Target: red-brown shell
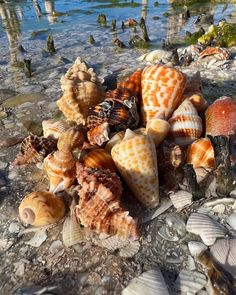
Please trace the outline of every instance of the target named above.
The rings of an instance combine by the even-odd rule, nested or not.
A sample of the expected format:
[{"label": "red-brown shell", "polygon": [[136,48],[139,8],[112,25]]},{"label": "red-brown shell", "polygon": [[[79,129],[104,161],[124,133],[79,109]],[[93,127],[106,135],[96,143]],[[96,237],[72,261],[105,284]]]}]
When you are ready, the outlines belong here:
[{"label": "red-brown shell", "polygon": [[109,140],[109,132],[110,134],[109,124],[106,122],[105,122],[93,128],[88,131],[87,134],[88,139],[91,145],[96,145],[101,146],[106,142]]},{"label": "red-brown shell", "polygon": [[139,69],[133,73],[129,78],[124,81],[120,83],[118,83],[117,87],[118,89],[121,88],[129,90],[129,91],[131,94],[132,95],[136,95],[134,96],[138,97],[140,92],[141,86],[141,80],[142,70]]},{"label": "red-brown shell", "polygon": [[201,59],[207,56],[213,55],[218,59],[222,60],[226,60],[229,59],[229,55],[230,55],[229,51],[226,49],[225,49],[218,47],[211,47],[209,46],[201,52],[199,56],[200,60]]}]

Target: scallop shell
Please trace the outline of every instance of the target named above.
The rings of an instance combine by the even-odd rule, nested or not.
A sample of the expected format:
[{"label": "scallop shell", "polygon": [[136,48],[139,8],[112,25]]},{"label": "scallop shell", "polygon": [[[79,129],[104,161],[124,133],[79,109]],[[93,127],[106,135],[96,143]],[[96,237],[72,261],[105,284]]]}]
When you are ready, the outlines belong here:
[{"label": "scallop shell", "polygon": [[120,83],[118,83],[117,88],[123,88],[129,90],[131,94],[132,95],[136,96],[138,99],[139,93],[140,95],[141,83],[141,79],[142,71],[143,70],[139,69],[135,71],[129,78],[124,81]]},{"label": "scallop shell", "polygon": [[121,183],[119,177],[114,173],[112,173],[108,170],[88,168],[78,163],[77,166],[77,179],[82,188],[79,191],[80,198],[79,203],[75,208],[75,215],[78,220],[80,220],[81,224],[93,230],[98,234],[103,233],[110,235],[116,235],[121,238],[126,239],[134,240],[138,238],[137,223],[129,216],[129,212],[123,210],[120,203],[120,199],[122,191]]},{"label": "scallop shell", "polygon": [[122,239],[116,236],[113,236],[109,237],[102,238],[104,237],[102,237],[94,242],[100,247],[105,248],[111,251],[114,251],[120,249],[124,247],[128,244],[129,244],[129,241]]},{"label": "scallop shell", "polygon": [[170,294],[162,274],[160,270],[156,268],[157,269],[150,270],[141,274],[139,277],[133,278],[129,284],[121,293],[123,295],[142,295],[146,294],[151,295],[168,295]]},{"label": "scallop shell", "polygon": [[230,225],[233,230],[236,230],[236,213],[233,212],[233,213],[228,216],[226,220],[229,225]]},{"label": "scallop shell", "polygon": [[155,147],[153,141],[150,137],[136,134],[127,128],[124,139],[118,144],[113,147],[111,153],[113,159],[119,171],[126,182],[135,195],[143,204],[149,208],[155,208],[159,203],[159,184],[158,180],[157,159]]},{"label": "scallop shell", "polygon": [[196,109],[189,100],[185,100],[178,108],[173,114],[169,121],[170,125],[170,133],[176,143],[183,146],[186,145],[191,144],[192,142],[200,137],[202,133],[202,121],[200,117],[199,117]]},{"label": "scallop shell", "polygon": [[182,294],[195,294],[202,289],[203,289],[207,282],[206,277],[205,275],[197,271],[182,270],[179,274],[179,275],[175,283],[175,290],[180,292]]},{"label": "scallop shell", "polygon": [[96,145],[100,146],[102,145],[109,140],[109,135],[110,131],[109,124],[106,122],[103,123],[92,129],[91,129],[87,132],[87,136],[89,141],[91,145]]},{"label": "scallop shell", "polygon": [[87,67],[87,65],[78,57],[75,62],[71,68],[67,71],[66,75],[61,78],[61,87],[63,91],[63,95],[57,102],[58,107],[63,113],[68,120],[84,124],[88,114],[89,108],[97,104],[104,96],[104,91],[99,80],[93,70],[93,69]]},{"label": "scallop shell", "polygon": [[202,91],[201,76],[199,71],[193,75],[193,76],[187,83],[186,87],[183,94],[183,100],[188,99],[194,106],[197,110],[198,112],[202,112],[205,111],[208,106],[208,102],[204,99]]},{"label": "scallop shell", "polygon": [[138,241],[130,241],[129,244],[124,247],[120,249],[119,254],[120,257],[125,257],[127,258],[132,257],[139,252],[140,246],[140,242]]},{"label": "scallop shell", "polygon": [[217,238],[224,237],[226,232],[225,228],[220,224],[216,221],[207,215],[206,214],[198,213],[192,213],[189,218],[186,227],[187,231],[195,234],[200,235],[201,238],[205,245],[209,246],[214,244]]},{"label": "scallop shell", "polygon": [[56,152],[47,156],[44,160],[44,168],[48,176],[50,184],[50,192],[56,193],[57,192],[62,191],[70,187],[76,179],[76,166],[75,161],[71,152],[67,151],[56,151]]},{"label": "scallop shell", "polygon": [[225,49],[218,47],[212,47],[208,46],[200,53],[199,58],[200,59],[201,59],[207,56],[214,55],[214,57],[220,60],[228,60],[229,58],[230,52],[226,49]]},{"label": "scallop shell", "polygon": [[18,165],[22,165],[32,163],[38,163],[42,162],[45,157],[52,152],[56,150],[57,141],[53,138],[47,138],[39,137],[32,135],[30,135],[23,140],[21,145],[21,149],[19,153],[17,155],[13,163],[14,164]]},{"label": "scallop shell", "polygon": [[181,190],[169,195],[170,198],[172,202],[174,207],[176,208],[178,212],[182,210],[184,208],[192,204],[192,194],[186,191]]},{"label": "scallop shell", "polygon": [[84,142],[85,141],[84,130],[82,125],[78,125],[78,126],[70,128],[63,133],[62,133],[58,140],[57,147],[59,151],[68,151],[72,152],[75,148],[79,148],[81,149]]},{"label": "scallop shell", "polygon": [[194,241],[190,241],[188,244],[189,251],[192,256],[195,257],[196,257],[201,253],[207,250],[208,248],[203,243]]},{"label": "scallop shell", "polygon": [[48,120],[46,120],[42,121],[42,123],[43,133],[44,137],[54,137],[52,138],[58,139],[64,131],[65,132],[70,127],[68,123],[66,121],[62,121],[62,120],[57,121],[50,119]]},{"label": "scallop shell", "polygon": [[20,218],[23,223],[29,224],[35,226],[44,226],[58,222],[65,214],[65,206],[63,202],[60,198],[53,194],[49,192],[36,191],[31,193],[24,197],[19,207],[19,212]]},{"label": "scallop shell", "polygon": [[106,150],[110,153],[111,153],[112,148],[117,144],[121,142],[125,135],[125,132],[123,131],[119,131],[121,132],[116,133],[107,143],[105,147]]},{"label": "scallop shell", "polygon": [[142,73],[141,83],[142,91],[142,120],[144,123],[152,118],[163,118],[168,119],[171,115],[176,107],[181,101],[186,82],[186,76],[179,71],[173,68],[165,66],[157,65],[149,66],[144,69]]},{"label": "scallop shell", "polygon": [[192,143],[188,148],[187,153],[187,163],[188,163],[192,164],[194,168],[202,167],[207,168],[214,168],[215,166],[215,161],[214,150],[211,142],[210,139],[206,138],[200,138]]},{"label": "scallop shell", "polygon": [[112,172],[116,172],[116,167],[110,155],[106,150],[102,149],[97,149],[90,152],[86,155],[83,158],[81,162],[82,162],[85,167],[92,168],[108,169],[109,170]]},{"label": "scallop shell", "polygon": [[151,136],[154,141],[156,147],[158,147],[160,143],[164,140],[168,133],[170,129],[170,124],[166,121],[161,119],[155,118],[148,120],[146,127],[146,134],[150,136]]},{"label": "scallop shell", "polygon": [[236,101],[230,97],[223,96],[215,101],[214,103],[209,106],[205,113],[206,123],[206,134],[209,134],[213,136],[222,135],[234,135],[236,132]]}]

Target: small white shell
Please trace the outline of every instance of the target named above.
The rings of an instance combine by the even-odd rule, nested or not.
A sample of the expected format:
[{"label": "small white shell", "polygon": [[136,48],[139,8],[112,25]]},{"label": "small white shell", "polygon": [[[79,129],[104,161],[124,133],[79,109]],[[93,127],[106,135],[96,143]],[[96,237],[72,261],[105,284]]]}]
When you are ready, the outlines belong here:
[{"label": "small white shell", "polygon": [[137,278],[133,278],[127,287],[123,290],[121,294],[124,295],[169,295],[169,291],[168,290],[162,274],[160,270],[158,269],[154,269],[143,273],[138,277]]},{"label": "small white shell", "polygon": [[236,230],[236,213],[232,213],[227,219],[228,220],[226,220],[229,225],[230,225],[232,229]]},{"label": "small white shell", "polygon": [[192,256],[195,257],[196,257],[201,253],[208,249],[208,247],[203,244],[204,243],[194,241],[190,241],[188,244],[189,251]]},{"label": "small white shell", "polygon": [[203,289],[207,282],[205,275],[197,271],[182,270],[179,274],[179,275],[175,283],[175,287],[176,291],[180,291],[181,294],[195,294],[202,289]]},{"label": "small white shell", "polygon": [[195,234],[200,235],[201,238],[205,245],[209,246],[214,244],[217,238],[224,237],[225,233],[225,228],[220,224],[216,221],[207,215],[206,214],[198,213],[192,213],[189,218],[186,227],[187,231]]},{"label": "small white shell", "polygon": [[207,178],[210,174],[212,170],[209,168],[199,167],[194,169],[196,174],[197,182],[200,183],[205,180],[207,179]]},{"label": "small white shell", "polygon": [[181,190],[169,195],[169,196],[172,202],[174,207],[176,208],[178,212],[180,211],[187,206],[189,206],[192,202],[192,194],[186,191],[182,190]]},{"label": "small white shell", "polygon": [[111,251],[115,251],[116,250],[124,247],[128,245],[129,243],[128,241],[120,238],[116,236],[112,236],[104,237],[104,239],[102,235],[99,236],[100,239],[94,240],[95,244],[103,248],[105,248]]},{"label": "small white shell", "polygon": [[139,241],[130,241],[130,243],[126,246],[121,249],[120,248],[119,256],[124,257],[133,257],[137,252],[138,254],[139,248],[140,250],[140,245]]}]

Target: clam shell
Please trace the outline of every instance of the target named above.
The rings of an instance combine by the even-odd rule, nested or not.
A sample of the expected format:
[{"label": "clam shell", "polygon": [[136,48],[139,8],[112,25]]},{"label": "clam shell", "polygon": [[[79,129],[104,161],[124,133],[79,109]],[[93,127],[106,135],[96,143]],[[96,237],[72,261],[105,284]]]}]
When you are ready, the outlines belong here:
[{"label": "clam shell", "polygon": [[195,257],[196,257],[201,253],[207,250],[208,248],[203,243],[194,241],[190,241],[188,244],[189,251],[192,256]]},{"label": "clam shell", "polygon": [[189,100],[185,100],[174,112],[172,116],[169,120],[170,126],[170,134],[174,139],[175,143],[179,144],[180,145],[188,145],[190,144],[201,136],[202,132],[202,121],[200,117],[199,117],[196,109]]},{"label": "clam shell", "polygon": [[160,143],[164,140],[168,133],[170,129],[170,124],[166,121],[161,119],[155,118],[148,120],[146,127],[146,134],[149,136],[151,136],[154,142],[156,147],[158,147]]},{"label": "clam shell", "polygon": [[170,198],[172,202],[174,207],[176,208],[178,212],[180,211],[187,206],[191,205],[192,203],[192,194],[186,191],[182,190],[181,190],[169,195]]},{"label": "clam shell", "polygon": [[192,143],[188,148],[187,153],[187,163],[193,164],[193,168],[203,167],[206,168],[214,168],[215,166],[215,161],[214,150],[211,142],[210,139],[206,138],[200,138]]},{"label": "clam shell", "polygon": [[159,269],[154,269],[143,273],[138,277],[137,278],[133,278],[129,284],[121,293],[123,295],[168,295],[170,294],[161,272]]},{"label": "clam shell", "polygon": [[197,271],[182,270],[179,274],[179,275],[175,283],[175,290],[181,292],[181,294],[195,294],[202,289],[203,289],[207,282],[206,277],[205,275]]},{"label": "clam shell", "polygon": [[201,238],[205,245],[209,246],[214,244],[217,238],[224,237],[226,232],[225,228],[220,224],[216,221],[207,215],[206,214],[198,213],[192,213],[189,218],[186,227],[187,231],[195,234],[200,235]]},{"label": "clam shell", "polygon": [[171,67],[156,65],[145,67],[142,73],[141,83],[142,91],[142,120],[144,123],[152,118],[163,118],[168,119],[171,115],[178,104],[180,103],[186,82],[186,78],[184,74],[179,71]]},{"label": "clam shell", "polygon": [[21,221],[27,224],[30,224],[34,226],[45,226],[57,222],[64,216],[65,212],[65,206],[63,202],[60,198],[53,194],[49,192],[36,191],[31,193],[24,198],[21,203],[19,207],[19,213]]},{"label": "clam shell", "polygon": [[107,143],[105,147],[106,151],[107,150],[110,154],[113,147],[114,146],[119,143],[121,142],[125,135],[125,132],[123,131],[119,131],[121,132],[116,133]]},{"label": "clam shell", "polygon": [[113,159],[119,171],[124,179],[139,201],[143,203],[146,207],[151,208],[156,207],[159,203],[159,184],[158,180],[157,159],[155,147],[153,141],[150,137],[136,134],[127,128],[124,139],[118,144],[113,147],[111,153]]},{"label": "clam shell", "polygon": [[128,244],[128,241],[120,238],[117,236],[110,236],[112,237],[101,238],[95,241],[96,245],[100,246],[101,247],[105,248],[111,251],[116,251],[114,250],[120,249],[124,247]]},{"label": "clam shell", "polygon": [[62,120],[57,121],[50,119],[48,120],[46,120],[42,121],[43,135],[44,137],[48,137],[50,136],[56,139],[58,139],[64,131],[65,132],[70,127],[68,123],[66,121],[62,121]]}]

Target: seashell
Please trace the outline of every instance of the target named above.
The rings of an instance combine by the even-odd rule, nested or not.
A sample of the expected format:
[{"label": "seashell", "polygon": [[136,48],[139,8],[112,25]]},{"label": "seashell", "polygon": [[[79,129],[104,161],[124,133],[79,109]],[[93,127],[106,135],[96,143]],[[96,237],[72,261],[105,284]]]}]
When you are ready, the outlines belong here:
[{"label": "seashell", "polygon": [[172,116],[169,120],[170,126],[170,133],[176,143],[183,146],[191,144],[192,142],[200,137],[202,133],[202,121],[200,117],[199,117],[196,109],[192,104],[190,101],[186,100],[177,108],[179,109],[175,110]]},{"label": "seashell", "polygon": [[[118,83],[117,87],[118,89],[121,88],[129,90],[130,94],[135,96],[137,98],[139,97],[141,86],[141,79],[142,71],[143,70],[139,69],[135,71],[129,78],[124,81],[120,83]],[[138,102],[137,100],[136,102]]]},{"label": "seashell", "polygon": [[201,59],[207,56],[214,55],[214,57],[220,60],[228,60],[230,55],[230,51],[224,48],[216,47],[207,46],[201,53],[200,52],[199,59]]},{"label": "seashell", "polygon": [[224,135],[234,135],[236,132],[236,101],[230,97],[223,96],[215,101],[214,103],[209,106],[205,113],[206,123],[206,134],[213,135],[211,136]]},{"label": "seashell", "polygon": [[126,288],[122,290],[121,294],[124,295],[142,295],[146,294],[151,295],[168,295],[170,294],[162,274],[160,270],[157,267],[156,269],[150,270],[141,274],[139,277],[133,278],[129,284]]},{"label": "seashell", "polygon": [[188,255],[186,268],[188,268],[186,269],[192,271],[196,270],[196,265],[194,259],[189,255]]},{"label": "seashell", "polygon": [[159,184],[158,180],[157,159],[155,147],[153,141],[150,137],[136,134],[127,128],[124,139],[118,144],[113,147],[111,153],[113,159],[119,171],[124,179],[139,201],[143,203],[147,208],[152,208],[156,207],[159,203]]},{"label": "seashell", "polygon": [[190,254],[194,257],[196,257],[201,253],[207,250],[208,248],[203,243],[194,241],[190,241],[189,243],[188,241],[188,246]]},{"label": "seashell", "polygon": [[52,152],[56,150],[57,141],[55,139],[51,138],[47,138],[39,137],[32,135],[26,137],[22,142],[20,151],[17,155],[13,163],[13,164],[17,165],[21,165],[33,163],[37,163],[42,162],[45,157]]},{"label": "seashell", "polygon": [[229,215],[226,220],[229,225],[230,225],[233,230],[236,230],[236,213],[232,213],[231,215],[230,213],[230,217]]},{"label": "seashell", "polygon": [[109,140],[109,135],[110,131],[109,124],[106,122],[103,123],[92,129],[91,129],[87,132],[87,136],[90,143],[90,144],[95,145],[101,146],[102,145]]},{"label": "seashell", "polygon": [[202,289],[203,289],[207,282],[206,277],[205,275],[197,271],[182,270],[179,274],[176,281],[175,282],[175,287],[174,285],[175,290],[180,292],[182,294],[195,294]]},{"label": "seashell", "polygon": [[110,155],[106,150],[102,149],[97,149],[90,152],[86,155],[83,158],[81,162],[82,162],[85,167],[92,168],[107,169],[111,171],[112,172],[116,172],[116,167]]},{"label": "seashell", "polygon": [[47,234],[47,229],[46,227],[42,227],[40,228],[36,228],[37,230],[31,239],[24,242],[26,245],[30,245],[30,246],[38,248],[39,247],[46,241],[48,237]]},{"label": "seashell", "polygon": [[70,128],[63,133],[62,133],[58,140],[57,147],[59,151],[68,151],[72,152],[75,148],[82,148],[82,146],[85,140],[83,125],[79,125],[78,126]]},{"label": "seashell", "polygon": [[187,83],[186,87],[183,94],[183,100],[188,99],[193,105],[197,110],[198,112],[202,112],[205,111],[208,106],[208,102],[204,99],[202,91],[201,76],[199,71],[198,70],[193,76]]},{"label": "seashell", "polygon": [[153,62],[157,63],[163,60],[169,60],[170,62],[172,55],[172,53],[173,52],[160,49],[156,49],[158,50],[154,50],[148,53],[144,54],[138,58],[136,59],[139,61]]},{"label": "seashell", "polygon": [[169,195],[170,198],[172,202],[174,207],[176,208],[178,212],[182,210],[184,208],[192,204],[192,194],[186,191],[182,190],[178,191]]},{"label": "seashell", "polygon": [[45,226],[57,222],[64,216],[65,212],[65,206],[62,200],[58,197],[50,192],[45,192],[37,191],[31,193],[24,197],[19,207],[19,212],[20,218],[23,223],[28,224],[35,226]]},{"label": "seashell", "polygon": [[121,238],[126,239],[134,240],[138,238],[137,223],[129,216],[129,212],[123,210],[120,203],[120,199],[122,191],[121,183],[119,177],[114,173],[112,173],[108,170],[88,168],[81,165],[82,164],[77,163],[77,179],[82,188],[79,191],[80,198],[79,203],[75,208],[75,215],[78,221],[80,219],[81,224],[89,228],[99,234],[104,233],[110,235],[116,235]]},{"label": "seashell", "polygon": [[181,102],[182,96],[186,82],[186,76],[179,71],[173,68],[165,66],[157,65],[149,66],[144,69],[142,73],[141,83],[142,91],[142,120],[144,123],[148,121],[152,118],[161,118],[168,119],[171,115],[178,104]]},{"label": "seashell", "polygon": [[136,254],[137,254],[140,248],[140,242],[138,241],[130,241],[129,244],[124,247],[120,249],[119,254],[120,257],[124,257],[128,258],[132,257]]},{"label": "seashell", "polygon": [[192,143],[188,148],[187,153],[187,163],[193,164],[193,168],[203,167],[206,168],[212,168],[212,170],[215,166],[215,162],[214,149],[210,140],[211,139],[205,138],[200,138]]},{"label": "seashell", "polygon": [[216,221],[207,215],[206,214],[198,213],[192,213],[189,218],[186,227],[187,231],[195,234],[200,235],[201,238],[205,245],[209,246],[214,244],[217,238],[224,237],[226,232],[225,228],[220,224]]},{"label": "seashell", "polygon": [[69,151],[56,151],[55,153],[51,154],[48,155],[44,160],[44,169],[47,174],[50,183],[50,187],[49,191],[54,193],[65,190],[66,189],[70,187],[76,179],[76,166],[75,161],[71,152]]},{"label": "seashell", "polygon": [[89,234],[89,230],[86,228],[81,227],[77,222],[72,219],[74,218],[68,217],[67,217],[64,222],[63,224],[62,235],[62,239],[65,246],[68,247],[72,246],[79,243],[83,241],[87,238]]},{"label": "seashell", "polygon": [[[116,251],[114,250],[120,249],[126,246],[129,242],[129,241],[119,238],[121,237],[113,236],[103,238],[100,234],[100,239],[94,242],[100,247],[105,248],[111,251]],[[136,242],[135,240],[134,242]]]},{"label": "seashell", "polygon": [[155,118],[148,120],[146,127],[146,134],[152,137],[156,147],[158,147],[160,143],[164,140],[168,133],[170,128],[170,124],[166,121],[161,119]]},{"label": "seashell", "polygon": [[107,143],[105,147],[106,150],[110,153],[111,153],[111,149],[117,144],[121,142],[125,135],[125,132],[123,131],[119,131],[121,132],[116,133]]},{"label": "seashell", "polygon": [[211,174],[212,169],[211,168],[207,168],[199,167],[194,169],[196,176],[197,183],[201,183],[207,179]]},{"label": "seashell", "polygon": [[43,136],[47,138],[48,137],[52,137],[56,139],[58,139],[64,131],[65,132],[70,127],[68,123],[69,122],[63,121],[61,120],[57,121],[50,119],[48,120],[46,120],[42,121],[43,135]]},{"label": "seashell", "polygon": [[89,108],[97,104],[104,96],[104,90],[102,86],[93,69],[87,67],[87,65],[78,57],[73,65],[61,79],[61,87],[63,92],[63,96],[56,102],[58,106],[68,120],[73,121],[79,124],[81,123],[84,124],[88,114]]}]

